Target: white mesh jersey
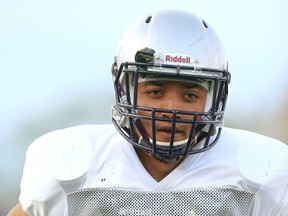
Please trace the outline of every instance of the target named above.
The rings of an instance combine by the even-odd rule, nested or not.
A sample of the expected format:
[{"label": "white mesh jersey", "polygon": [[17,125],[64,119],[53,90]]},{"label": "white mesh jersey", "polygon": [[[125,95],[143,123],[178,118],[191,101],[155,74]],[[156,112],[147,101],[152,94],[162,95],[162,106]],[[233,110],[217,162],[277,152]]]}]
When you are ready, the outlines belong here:
[{"label": "white mesh jersey", "polygon": [[[141,164],[132,145],[122,138],[113,125],[85,125],[52,132],[39,138],[28,148],[21,185],[20,201],[24,210],[30,215],[93,215],[248,215],[283,215],[287,215],[288,209],[288,147],[279,141],[246,131],[224,128],[219,141],[213,148],[205,152],[189,156],[174,170],[166,177],[159,182],[153,179]],[[236,213],[237,204],[240,210]]]}]

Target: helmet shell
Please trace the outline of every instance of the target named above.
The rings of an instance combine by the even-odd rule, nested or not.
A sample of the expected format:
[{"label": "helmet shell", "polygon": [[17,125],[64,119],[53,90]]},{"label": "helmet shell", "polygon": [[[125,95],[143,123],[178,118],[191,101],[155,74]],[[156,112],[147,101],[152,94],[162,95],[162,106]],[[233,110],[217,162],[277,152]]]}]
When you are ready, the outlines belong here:
[{"label": "helmet shell", "polygon": [[187,65],[195,65],[198,67],[203,67],[223,70],[227,69],[227,63],[225,51],[218,36],[211,26],[194,14],[189,12],[176,10],[161,10],[141,17],[132,24],[124,34],[120,42],[116,56],[116,62],[118,66],[125,62],[131,62],[135,61],[135,55],[138,50],[148,47],[154,50],[156,57],[162,57],[162,63],[168,64]]}]

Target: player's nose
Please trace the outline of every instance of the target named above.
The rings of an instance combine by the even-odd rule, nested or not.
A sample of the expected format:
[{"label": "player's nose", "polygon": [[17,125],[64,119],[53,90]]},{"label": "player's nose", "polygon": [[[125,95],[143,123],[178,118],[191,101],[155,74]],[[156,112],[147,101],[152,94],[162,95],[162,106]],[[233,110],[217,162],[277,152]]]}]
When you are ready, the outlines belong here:
[{"label": "player's nose", "polygon": [[176,118],[181,118],[181,116],[176,114],[175,110],[181,110],[181,107],[178,105],[180,104],[178,100],[173,97],[170,97],[166,99],[164,103],[163,101],[161,108],[162,108],[166,110],[170,110],[167,112],[161,112],[161,117],[169,118],[173,118],[173,115],[176,115]]}]

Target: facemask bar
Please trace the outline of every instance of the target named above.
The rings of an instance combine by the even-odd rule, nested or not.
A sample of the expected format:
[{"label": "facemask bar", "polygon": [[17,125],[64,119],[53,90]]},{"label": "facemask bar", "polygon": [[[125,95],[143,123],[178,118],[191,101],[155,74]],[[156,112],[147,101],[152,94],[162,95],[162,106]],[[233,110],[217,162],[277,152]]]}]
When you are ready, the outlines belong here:
[{"label": "facemask bar", "polygon": [[[171,65],[161,65],[161,68],[155,68],[155,64],[139,63],[130,63],[126,62],[121,65],[118,71],[114,72],[114,84],[116,96],[116,103],[113,108],[113,122],[121,134],[130,142],[135,146],[143,149],[154,155],[158,155],[166,157],[179,156],[202,152],[211,148],[217,141],[220,135],[222,126],[224,119],[224,113],[228,91],[228,84],[230,80],[230,76],[229,72],[222,70],[217,70],[206,68],[183,67]],[[209,111],[201,113],[190,112],[186,112],[179,110],[162,110],[151,107],[139,107],[137,104],[137,88],[139,76],[143,77],[147,76],[179,78],[184,79],[201,79],[214,82],[211,108]],[[193,117],[189,124],[192,124],[190,135],[187,142],[181,148],[174,145],[174,134],[177,123],[182,122],[176,119],[177,115],[185,113]],[[157,121],[170,121],[172,126],[169,147],[165,147],[157,145],[156,136],[157,138],[155,125]],[[152,125],[152,136],[150,139],[146,130],[141,122],[141,119],[148,119]],[[156,117],[156,112],[172,112],[172,119],[160,119]],[[143,109],[150,110],[151,116],[140,116],[137,111]],[[140,132],[142,136],[142,140],[139,144],[139,139],[135,133],[136,130]],[[202,116],[199,121],[198,116]],[[214,138],[211,140],[211,135]]]}]

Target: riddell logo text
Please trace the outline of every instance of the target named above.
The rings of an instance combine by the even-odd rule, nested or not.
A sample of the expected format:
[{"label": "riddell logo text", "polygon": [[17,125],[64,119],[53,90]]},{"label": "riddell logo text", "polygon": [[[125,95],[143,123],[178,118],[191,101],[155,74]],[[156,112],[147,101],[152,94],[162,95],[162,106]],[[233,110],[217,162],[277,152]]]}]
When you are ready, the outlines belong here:
[{"label": "riddell logo text", "polygon": [[190,64],[191,62],[191,58],[188,56],[184,57],[180,56],[175,55],[177,56],[166,55],[165,60],[167,62],[175,62],[182,63],[186,63]]}]

